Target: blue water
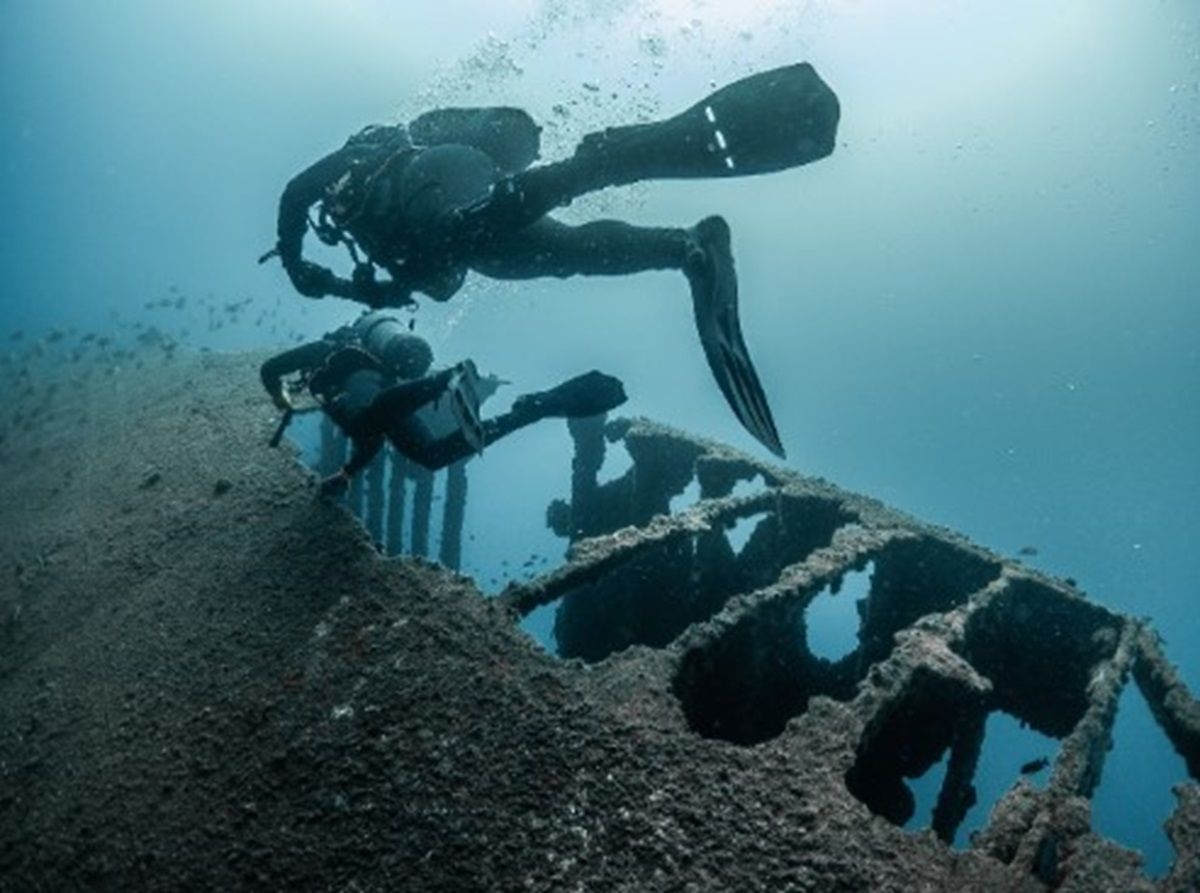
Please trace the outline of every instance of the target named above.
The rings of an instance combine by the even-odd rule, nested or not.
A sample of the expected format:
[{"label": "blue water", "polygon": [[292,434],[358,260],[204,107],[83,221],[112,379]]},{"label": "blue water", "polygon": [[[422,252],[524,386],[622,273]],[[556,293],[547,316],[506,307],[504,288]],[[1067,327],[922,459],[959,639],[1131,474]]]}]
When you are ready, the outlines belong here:
[{"label": "blue water", "polygon": [[[953,844],[957,849],[969,848],[971,835],[985,826],[991,812],[1002,797],[1022,775],[1021,770],[1026,765],[1031,771],[1024,777],[1037,788],[1044,788],[1051,770],[1050,765],[1034,771],[1028,764],[1041,759],[1049,759],[1051,766],[1058,752],[1058,742],[1039,733],[1002,711],[995,711],[987,716],[984,740],[979,755],[974,783],[976,799],[957,830]],[[922,776],[910,783],[916,804],[914,813],[906,827],[916,830],[930,829],[938,795],[945,777],[950,755],[948,749],[939,761]]]},{"label": "blue water", "polygon": [[[810,60],[840,95],[843,113],[838,150],[822,163],[755,181],[649,184],[577,202],[569,218],[610,214],[643,223],[683,224],[720,211],[732,224],[746,330],[794,467],[868,493],[1007,554],[1034,545],[1032,565],[1075,579],[1096,601],[1152,620],[1193,691],[1200,691],[1200,625],[1192,608],[1200,478],[1200,6],[1192,0],[1131,4],[1105,0],[965,4],[943,0],[721,4],[699,0],[445,0],[437,4],[299,2],[6,2],[0,38],[0,263],[3,285],[0,350],[58,327],[107,332],[148,321],[195,346],[237,350],[315,337],[356,312],[349,304],[295,297],[277,266],[253,263],[273,242],[276,199],[288,177],[368,122],[404,119],[436,104],[512,103],[545,122],[544,153],[552,158],[593,128],[676,111],[719,82],[788,61]],[[713,388],[696,342],[682,277],[662,273],[615,281],[544,281],[498,286],[477,278],[449,305],[422,305],[416,323],[445,363],[467,356],[516,383],[503,400],[595,366],[624,378],[637,412],[757,451]],[[546,503],[567,493],[569,438],[549,425],[496,448],[472,468],[466,568],[503,586],[509,562],[562,546],[541,526]],[[1163,792],[1182,778],[1146,717],[1119,725],[1120,746],[1148,756],[1136,764],[1144,788]],[[1114,808],[1099,825],[1164,866],[1171,852],[1156,822]],[[144,306],[176,294],[188,298],[183,309]],[[223,304],[249,299],[234,315]]]}]

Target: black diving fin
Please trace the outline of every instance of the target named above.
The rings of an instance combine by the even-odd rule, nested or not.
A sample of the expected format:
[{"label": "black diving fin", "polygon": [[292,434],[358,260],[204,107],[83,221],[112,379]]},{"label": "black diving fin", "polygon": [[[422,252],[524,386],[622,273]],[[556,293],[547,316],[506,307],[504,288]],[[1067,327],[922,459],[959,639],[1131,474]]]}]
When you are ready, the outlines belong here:
[{"label": "black diving fin", "polygon": [[[471,195],[457,196],[451,203],[455,225],[463,231],[485,234],[501,226],[509,230],[524,226],[581,195],[605,188],[651,179],[722,178],[758,175],[789,169],[828,156],[834,149],[840,109],[836,95],[806,62],[754,74],[719,89],[680,114],[659,122],[613,127],[584,136],[570,159],[529,168]],[[413,123],[414,135],[435,129],[422,123],[427,119],[436,123],[441,112],[430,113]],[[486,110],[451,110],[444,113],[450,121]],[[510,129],[528,138],[532,121]],[[529,160],[528,152],[515,160],[523,164]]]},{"label": "black diving fin", "polygon": [[678,115],[659,122],[611,128],[583,137],[573,161],[597,164],[605,186],[650,179],[739,177],[781,171],[823,158],[833,152],[840,111],[837,97],[808,63],[799,63],[752,75],[721,88]]},{"label": "black diving fin", "polygon": [[771,452],[782,459],[785,455],[767,399],[749,355],[740,327],[737,282],[731,253],[729,227],[722,217],[714,216],[701,221],[693,230],[697,246],[686,270],[691,286],[696,326],[708,364],[722,393],[742,425]]},{"label": "black diving fin", "polygon": [[479,377],[474,362],[467,360],[457,366],[447,386],[450,408],[458,428],[464,438],[474,453],[481,455],[486,444],[486,432],[480,416]]}]

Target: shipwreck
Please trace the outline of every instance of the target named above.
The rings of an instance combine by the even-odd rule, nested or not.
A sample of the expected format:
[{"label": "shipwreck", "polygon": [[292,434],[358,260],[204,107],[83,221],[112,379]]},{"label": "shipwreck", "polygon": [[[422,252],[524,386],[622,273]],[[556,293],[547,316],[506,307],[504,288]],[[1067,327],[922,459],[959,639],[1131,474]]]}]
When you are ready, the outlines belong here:
[{"label": "shipwreck", "polygon": [[[255,389],[254,357],[177,357],[157,375],[100,375],[57,388],[38,424],[11,431],[0,445],[1,484],[5,537],[0,552],[0,889],[677,890],[939,890],[1192,891],[1200,886],[1200,709],[1147,624],[1089,601],[1075,587],[857,494],[643,419],[573,421],[572,491],[547,509],[547,521],[570,545],[566,562],[488,599],[458,573],[468,466],[449,470],[438,562],[392,553],[429,553],[431,480],[387,457],[352,497],[366,524],[314,498],[310,474],[288,454],[262,448],[274,420]],[[1176,858],[1164,878],[1145,877],[1139,856],[1092,831],[1089,802],[1103,771],[1120,693],[1136,684],[1189,771],[1167,828]],[[1044,787],[1019,777],[964,848],[949,847],[975,797],[974,776],[988,714],[1002,710],[1060,742]],[[836,661],[814,655],[805,637],[805,612],[812,599],[869,566],[870,589],[857,605],[857,646]],[[944,758],[948,763],[928,832],[904,829],[915,805],[908,782]],[[558,655],[546,654],[517,627],[523,616],[554,605]],[[624,475],[599,483],[605,452],[621,444],[633,461]],[[750,522],[749,538],[737,549],[727,535],[734,522]],[[406,499],[412,529],[400,540]]]}]

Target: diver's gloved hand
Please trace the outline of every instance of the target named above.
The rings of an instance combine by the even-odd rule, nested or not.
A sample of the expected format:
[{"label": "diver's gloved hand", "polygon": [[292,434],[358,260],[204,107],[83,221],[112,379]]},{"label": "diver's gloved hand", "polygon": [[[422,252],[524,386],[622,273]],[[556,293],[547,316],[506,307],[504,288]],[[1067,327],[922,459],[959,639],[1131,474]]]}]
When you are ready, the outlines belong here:
[{"label": "diver's gloved hand", "polygon": [[339,470],[338,472],[322,480],[319,486],[319,492],[322,497],[327,498],[337,498],[343,495],[348,488],[350,480],[344,470]]},{"label": "diver's gloved hand", "polygon": [[381,282],[376,279],[374,266],[369,263],[357,263],[349,284],[344,280],[336,281],[329,293],[361,302],[374,309],[380,309],[386,307],[398,307],[414,304],[411,288],[394,281]]},{"label": "diver's gloved hand", "polygon": [[569,380],[549,390],[521,396],[514,402],[513,411],[519,413],[527,413],[540,418],[552,417],[579,418],[599,415],[612,410],[628,400],[622,382],[614,377],[594,370]]},{"label": "diver's gloved hand", "polygon": [[277,390],[271,390],[270,395],[275,406],[281,411],[285,412],[294,411],[295,407],[293,403],[290,394],[282,387]]},{"label": "diver's gloved hand", "polygon": [[330,270],[309,261],[302,260],[286,265],[288,275],[294,286],[301,295],[314,298],[320,298],[332,292],[336,285],[336,277]]}]

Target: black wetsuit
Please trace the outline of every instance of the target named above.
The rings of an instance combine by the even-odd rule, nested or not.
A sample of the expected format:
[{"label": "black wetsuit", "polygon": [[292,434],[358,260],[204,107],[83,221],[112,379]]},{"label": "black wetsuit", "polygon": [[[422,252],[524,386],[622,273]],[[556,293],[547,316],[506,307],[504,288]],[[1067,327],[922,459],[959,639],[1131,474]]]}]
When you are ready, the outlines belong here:
[{"label": "black wetsuit", "polygon": [[[609,219],[571,227],[546,215],[586,193],[645,180],[740,177],[787,170],[832,153],[840,110],[837,98],[809,64],[800,63],[754,74],[719,89],[682,112],[664,120],[609,128],[585,135],[569,158],[537,166],[541,130],[525,111],[509,107],[435,109],[418,117],[407,126],[369,127],[289,181],[279,204],[277,251],[298,291],[314,297],[332,293],[374,305],[403,303],[416,290],[443,301],[456,293],[468,268],[499,279],[625,274],[656,269],[690,270],[697,245],[689,229],[640,227]],[[316,233],[330,245],[350,238],[368,257],[358,257],[354,280],[343,279],[301,257],[309,208],[322,204]],[[374,267],[388,271],[391,283],[374,285]]]},{"label": "black wetsuit", "polygon": [[[295,347],[265,361],[260,370],[261,381],[270,395],[281,395],[285,377],[299,372],[325,412],[352,441],[352,455],[341,473],[348,479],[370,464],[386,438],[402,454],[430,470],[437,470],[474,454],[477,450],[458,427],[444,436],[432,431],[420,412],[445,394],[458,367],[405,380],[367,348],[371,313],[357,324],[339,329],[319,340]],[[481,421],[480,444],[485,447],[521,428],[551,416],[592,415],[608,411],[626,400],[620,381],[594,371],[567,381],[552,390],[518,397],[509,412]],[[406,336],[427,351],[427,346],[414,336]]]},{"label": "black wetsuit", "polygon": [[[291,349],[266,361],[259,372],[267,391],[277,393],[283,377],[299,372],[311,374],[309,386],[327,414],[352,441],[352,454],[344,470],[350,477],[369,465],[387,438],[400,453],[431,470],[437,470],[475,453],[460,431],[437,438],[417,412],[437,400],[445,391],[455,370],[448,369],[410,381],[401,381],[372,356],[335,334]],[[487,443],[520,426],[517,418],[502,416],[484,423]]]},{"label": "black wetsuit", "polygon": [[[506,179],[505,168],[480,148],[458,142],[420,148],[405,142],[405,127],[371,129],[372,141],[353,140],[291,179],[280,200],[278,223],[278,252],[297,290],[312,297],[330,293],[376,306],[404,304],[414,290],[445,301],[458,292],[469,268],[494,279],[513,280],[580,275],[622,275],[651,270],[684,269],[691,243],[687,229],[636,226],[617,220],[601,220],[573,226],[546,215],[547,210],[567,203],[574,197],[612,183],[613,175],[598,179],[599,166],[585,163],[582,156],[528,170]],[[310,207],[327,199],[340,180],[361,177],[356,205],[339,224],[372,264],[387,271],[392,281],[376,285],[368,275],[345,280],[300,258]],[[464,221],[456,212],[486,202],[477,219]],[[360,261],[359,274],[367,273],[371,266]]]},{"label": "black wetsuit", "polygon": [[[736,275],[727,222],[715,214],[688,228],[641,227],[610,219],[571,226],[548,216],[551,211],[598,189],[652,179],[741,177],[788,170],[832,153],[840,111],[836,96],[809,65],[801,63],[754,74],[719,89],[682,112],[661,121],[616,127],[585,135],[570,158],[536,166],[540,129],[524,111],[511,108],[436,109],[405,126],[370,127],[292,179],[279,200],[278,230],[277,252],[296,290],[309,297],[336,295],[377,307],[412,303],[414,291],[445,301],[459,290],[469,269],[497,279],[629,274],[673,268],[686,274],[696,327],[708,364],[725,399],[747,430],[780,458],[785,455],[771,411],[740,329]],[[309,226],[328,245],[346,244],[356,265],[350,280],[303,258],[303,238]]]}]

